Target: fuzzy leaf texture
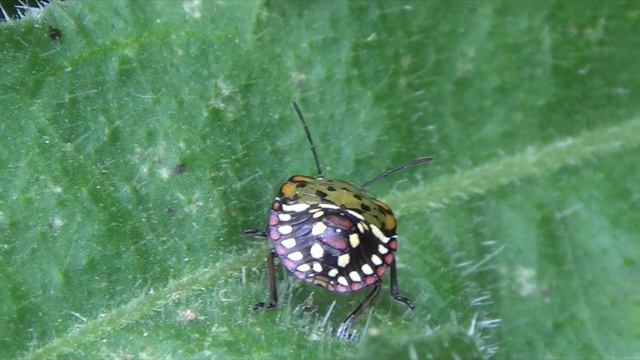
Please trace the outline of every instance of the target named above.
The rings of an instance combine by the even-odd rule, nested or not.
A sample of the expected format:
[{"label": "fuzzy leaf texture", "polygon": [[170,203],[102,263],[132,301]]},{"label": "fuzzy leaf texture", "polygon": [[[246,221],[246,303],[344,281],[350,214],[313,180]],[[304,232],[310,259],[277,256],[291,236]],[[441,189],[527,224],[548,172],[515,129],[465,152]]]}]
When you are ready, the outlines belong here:
[{"label": "fuzzy leaf texture", "polygon": [[[640,358],[640,140],[640,7],[634,2],[466,2],[458,4],[417,1],[340,2],[256,1],[218,2],[187,0],[180,2],[98,1],[54,2],[36,15],[0,25],[0,358],[50,359],[121,358],[185,359],[354,358]],[[356,344],[335,339],[335,329],[365,294],[339,296],[293,281],[278,268],[281,302],[278,309],[254,313],[250,305],[266,299],[265,260],[267,241],[241,235],[243,228],[265,226],[267,210],[280,184],[293,174],[314,175],[314,165],[303,132],[291,107],[291,100],[299,101],[316,141],[325,175],[359,184],[398,163],[424,155],[436,156],[430,165],[406,170],[373,186],[369,192],[390,204],[399,218],[399,289],[418,306],[409,312],[388,295],[388,275],[378,303],[354,325],[362,337]]]}]

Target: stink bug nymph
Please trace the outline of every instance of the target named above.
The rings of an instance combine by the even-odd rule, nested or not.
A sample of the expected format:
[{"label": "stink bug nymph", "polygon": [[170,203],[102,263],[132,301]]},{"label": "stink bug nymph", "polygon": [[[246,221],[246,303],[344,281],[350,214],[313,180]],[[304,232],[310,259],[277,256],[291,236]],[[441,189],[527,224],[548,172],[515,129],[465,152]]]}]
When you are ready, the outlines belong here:
[{"label": "stink bug nymph", "polygon": [[315,162],[317,173],[315,177],[296,175],[289,178],[280,188],[279,193],[272,204],[265,231],[248,228],[245,233],[268,238],[272,248],[267,257],[267,274],[269,290],[269,301],[256,304],[253,309],[274,308],[278,302],[274,259],[277,255],[285,269],[304,282],[316,285],[336,293],[346,293],[355,292],[371,286],[372,290],[342,323],[337,332],[338,337],[346,339],[355,338],[349,328],[365,309],[372,304],[380,292],[383,274],[390,268],[390,288],[391,296],[411,309],[415,307],[412,301],[400,295],[394,253],[398,247],[398,238],[396,232],[397,223],[390,206],[364,193],[368,187],[387,176],[405,168],[431,161],[432,157],[418,158],[385,171],[358,187],[344,181],[327,179],[322,173],[315,146],[304,118],[297,104],[293,101],[293,106],[304,129]]}]

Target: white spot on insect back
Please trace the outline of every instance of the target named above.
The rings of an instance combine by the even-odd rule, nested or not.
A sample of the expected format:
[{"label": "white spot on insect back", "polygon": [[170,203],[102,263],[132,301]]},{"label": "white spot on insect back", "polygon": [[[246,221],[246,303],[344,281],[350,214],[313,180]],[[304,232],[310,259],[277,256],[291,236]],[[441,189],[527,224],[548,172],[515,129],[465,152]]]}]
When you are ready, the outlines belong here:
[{"label": "white spot on insect back", "polygon": [[364,220],[364,217],[360,214],[356,212],[351,210],[347,210],[348,213],[353,216],[359,219],[360,220]]},{"label": "white spot on insect back", "polygon": [[357,271],[353,271],[349,273],[349,276],[353,281],[358,282],[362,281],[362,280],[360,276]]},{"label": "white spot on insect back", "polygon": [[313,226],[311,231],[312,235],[316,236],[322,234],[326,230],[327,226],[322,222],[316,222]]},{"label": "white spot on insect back", "polygon": [[351,247],[356,248],[360,243],[360,239],[358,235],[359,234],[353,233],[349,235],[349,240]]},{"label": "white spot on insect back", "polygon": [[359,222],[359,223],[356,224],[357,227],[359,232],[364,234],[365,230],[363,225],[364,224]]},{"label": "white spot on insect back", "polygon": [[338,269],[334,268],[333,267],[330,271],[329,269],[328,275],[331,277],[333,277],[337,276],[339,272]]},{"label": "white spot on insect back", "polygon": [[374,254],[371,257],[371,261],[372,261],[374,265],[381,265],[382,263],[382,261],[380,257]]},{"label": "white spot on insect back", "polygon": [[316,243],[311,247],[310,252],[311,256],[317,259],[318,259],[322,258],[324,254],[324,250],[321,245],[320,245]]},{"label": "white spot on insect back", "polygon": [[289,205],[283,204],[282,207],[284,211],[291,212],[301,212],[306,210],[309,208],[309,204],[301,203],[296,203],[298,204]]},{"label": "white spot on insect back", "polygon": [[288,249],[292,248],[296,245],[296,241],[295,238],[289,238],[282,241],[281,240],[281,245]]},{"label": "white spot on insect back", "polygon": [[372,224],[371,225],[371,231],[375,237],[379,239],[381,242],[385,244],[389,242],[390,238],[385,235],[378,227]]},{"label": "white spot on insect back", "polygon": [[382,254],[384,254],[388,253],[389,250],[384,246],[381,243],[378,247],[378,252]]},{"label": "white spot on insect back", "polygon": [[317,262],[315,262],[312,267],[315,273],[321,273],[323,270],[323,268],[321,264]]},{"label": "white spot on insect back", "polygon": [[285,235],[291,233],[292,231],[292,227],[288,225],[278,226],[278,232]]},{"label": "white spot on insect back", "polygon": [[350,255],[347,253],[340,255],[337,260],[337,263],[339,267],[344,267],[348,265],[350,261]]},{"label": "white spot on insect back", "polygon": [[308,265],[310,264],[301,264],[295,269],[302,272],[306,272],[310,270],[312,268]]},{"label": "white spot on insect back", "polygon": [[332,204],[322,203],[318,205],[322,208],[331,209],[340,209],[340,207]]},{"label": "white spot on insect back", "polygon": [[337,280],[339,284],[343,285],[344,286],[348,286],[349,284],[347,280],[344,276],[339,276]]},{"label": "white spot on insect back", "polygon": [[289,214],[282,213],[277,215],[280,221],[290,221],[291,219],[291,215]]},{"label": "white spot on insect back", "polygon": [[289,253],[287,256],[290,260],[294,261],[298,261],[303,259],[303,255],[300,251],[296,251],[296,252]]},{"label": "white spot on insect back", "polygon": [[322,211],[317,211],[319,212],[315,212],[313,215],[313,218],[318,218],[324,215],[324,212]]},{"label": "white spot on insect back", "polygon": [[361,268],[363,273],[366,275],[370,275],[373,274],[373,270],[369,264],[363,264]]}]

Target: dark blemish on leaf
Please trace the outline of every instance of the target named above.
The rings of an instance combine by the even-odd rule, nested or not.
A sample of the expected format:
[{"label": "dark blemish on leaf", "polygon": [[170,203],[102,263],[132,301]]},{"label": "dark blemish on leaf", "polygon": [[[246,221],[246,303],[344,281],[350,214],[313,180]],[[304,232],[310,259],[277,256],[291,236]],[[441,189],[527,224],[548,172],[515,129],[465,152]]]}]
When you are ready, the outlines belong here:
[{"label": "dark blemish on leaf", "polygon": [[186,164],[182,163],[180,163],[175,166],[175,172],[177,175],[181,175],[185,173],[186,171]]},{"label": "dark blemish on leaf", "polygon": [[52,40],[57,41],[61,39],[63,34],[62,35],[62,31],[58,28],[53,26],[49,26],[48,29],[48,37]]},{"label": "dark blemish on leaf", "polygon": [[167,214],[170,218],[174,218],[176,215],[176,209],[171,207],[167,208]]}]

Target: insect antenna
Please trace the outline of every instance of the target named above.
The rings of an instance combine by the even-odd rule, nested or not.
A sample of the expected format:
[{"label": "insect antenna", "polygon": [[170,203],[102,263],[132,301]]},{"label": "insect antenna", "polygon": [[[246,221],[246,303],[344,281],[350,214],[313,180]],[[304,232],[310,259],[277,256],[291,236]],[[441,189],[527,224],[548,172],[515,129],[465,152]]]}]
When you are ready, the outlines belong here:
[{"label": "insect antenna", "polygon": [[383,172],[371,179],[366,182],[360,186],[360,189],[364,190],[375,183],[388,176],[401,170],[428,162],[434,159],[432,156],[427,156],[421,158],[415,159],[404,163]]},{"label": "insect antenna", "polygon": [[320,165],[319,160],[317,155],[315,143],[314,143],[307,125],[305,121],[301,111],[297,103],[294,101],[292,101],[294,109],[298,116],[302,124],[313,155],[318,175],[319,178],[324,178]]}]

